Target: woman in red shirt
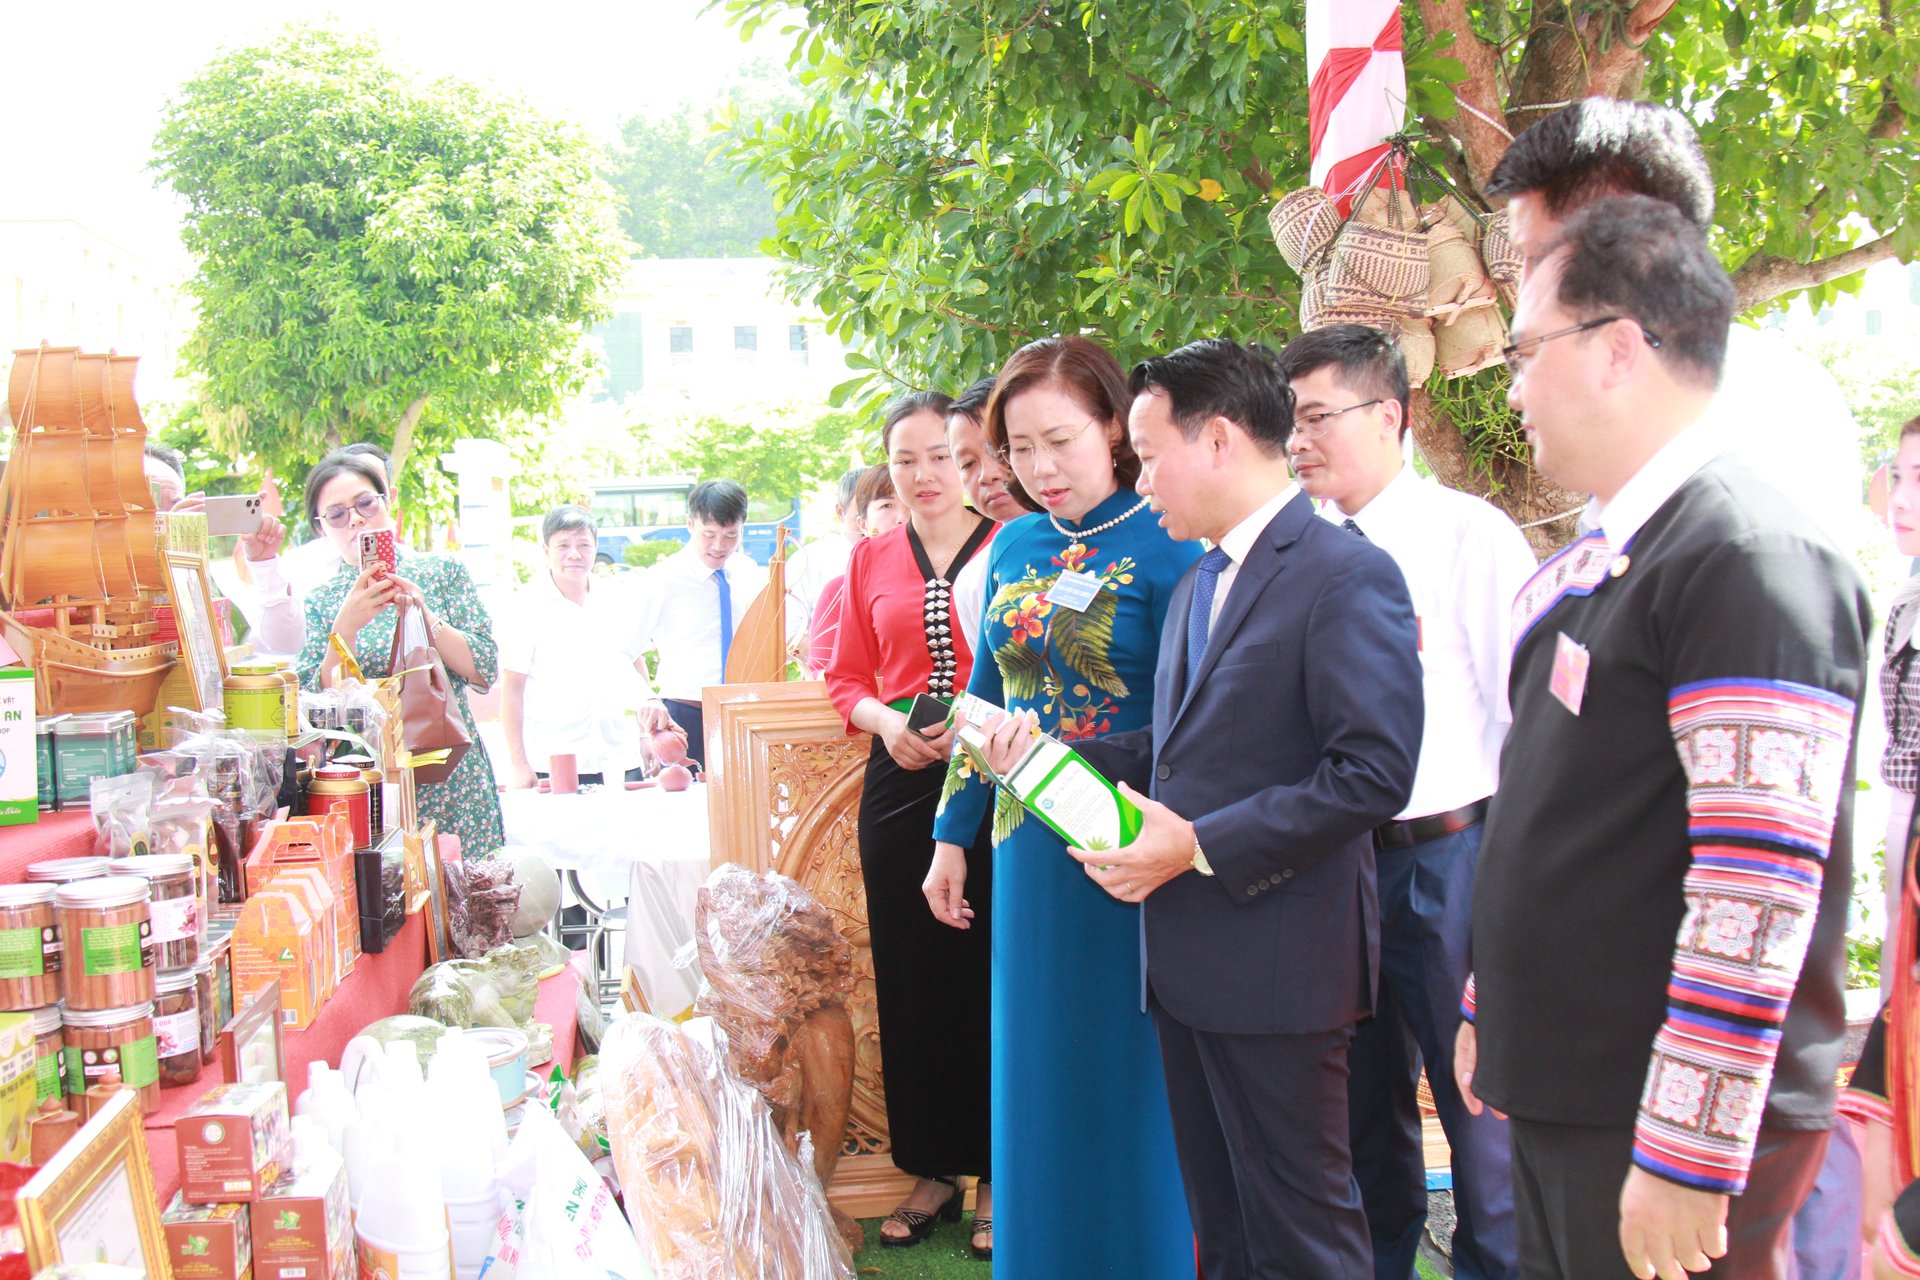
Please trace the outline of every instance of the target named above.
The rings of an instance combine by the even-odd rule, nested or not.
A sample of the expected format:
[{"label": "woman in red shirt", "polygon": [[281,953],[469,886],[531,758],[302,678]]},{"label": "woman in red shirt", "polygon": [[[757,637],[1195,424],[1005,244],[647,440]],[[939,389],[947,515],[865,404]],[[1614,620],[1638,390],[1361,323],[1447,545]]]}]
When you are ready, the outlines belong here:
[{"label": "woman in red shirt", "polygon": [[932,828],[953,732],[938,725],[923,733],[909,728],[907,709],[919,693],[949,702],[970,678],[973,656],[965,629],[952,614],[952,583],[963,566],[984,548],[998,525],[968,509],[944,430],[949,397],[921,391],[896,402],[886,416],[882,442],[895,491],[909,516],[906,525],[855,547],[846,575],[838,637],[826,673],[829,695],[850,729],[874,735],[859,816],[859,839],[884,1059],[893,1163],[920,1179],[906,1200],[880,1227],[883,1245],[914,1245],[931,1233],[938,1219],[957,1220],[962,1196],[956,1176],[989,1177],[989,932],[984,912],[991,854],[984,839],[968,854],[968,888],[980,914],[969,931],[945,928],[927,912],[921,884],[933,852]]},{"label": "woman in red shirt", "polygon": [[[904,523],[906,518],[900,507],[887,464],[876,464],[861,474],[854,491],[852,509],[865,538],[879,537]],[[843,573],[828,581],[823,587],[812,611],[813,623],[804,668],[809,679],[823,679],[837,640],[846,578]]]}]

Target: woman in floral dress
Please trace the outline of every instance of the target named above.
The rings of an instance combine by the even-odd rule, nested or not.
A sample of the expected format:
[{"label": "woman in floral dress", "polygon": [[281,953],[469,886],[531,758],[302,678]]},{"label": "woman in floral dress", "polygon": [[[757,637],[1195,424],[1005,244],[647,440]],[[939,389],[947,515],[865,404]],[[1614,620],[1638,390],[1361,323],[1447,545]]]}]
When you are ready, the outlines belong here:
[{"label": "woman in floral dress", "polygon": [[[995,1263],[1004,1280],[1075,1275],[1174,1276],[1193,1273],[1193,1245],[1152,1022],[1142,1009],[1138,907],[1118,902],[1093,883],[1050,830],[971,773],[960,756],[950,768],[925,892],[937,918],[961,929],[970,924],[964,852],[993,806],[992,1152],[996,1178]],[[968,692],[1009,710],[1033,710],[1046,731],[1068,742],[1135,728],[1150,722],[1161,628],[1173,588],[1201,548],[1172,541],[1132,488],[1140,467],[1126,436],[1128,381],[1111,355],[1085,338],[1039,340],[1018,351],[1001,373],[987,411],[986,434],[1039,512],[1007,523],[991,546],[979,647]]]},{"label": "woman in floral dress", "polygon": [[343,563],[335,576],[306,599],[306,643],[296,665],[304,688],[319,690],[336,682],[340,659],[328,641],[335,634],[351,650],[366,679],[387,677],[400,596],[422,609],[432,641],[451,678],[453,696],[472,742],[447,780],[417,787],[416,802],[420,817],[434,819],[438,832],[459,835],[464,857],[486,856],[504,845],[502,817],[491,765],[469,708],[468,685],[486,690],[497,676],[497,651],[488,615],[463,564],[453,557],[401,554],[393,576],[377,566],[361,569],[358,542],[362,530],[393,530],[385,470],[367,455],[334,453],[317,465],[306,481],[305,504],[309,524],[334,543]]}]

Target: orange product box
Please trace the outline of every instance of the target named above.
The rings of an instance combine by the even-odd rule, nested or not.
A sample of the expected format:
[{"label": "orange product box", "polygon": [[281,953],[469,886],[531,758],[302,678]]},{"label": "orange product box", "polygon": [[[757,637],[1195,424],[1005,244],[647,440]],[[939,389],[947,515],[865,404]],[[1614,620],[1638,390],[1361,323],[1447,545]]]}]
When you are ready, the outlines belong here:
[{"label": "orange product box", "polygon": [[225,1084],[208,1091],[175,1121],[181,1199],[190,1204],[229,1204],[257,1200],[282,1171],[291,1153],[290,1124],[285,1084],[279,1082],[251,1084]]},{"label": "orange product box", "polygon": [[187,1202],[182,1191],[177,1193],[161,1217],[174,1280],[242,1280],[251,1273],[251,1216],[245,1203],[195,1204]]},{"label": "orange product box", "polygon": [[[265,828],[246,859],[246,876],[250,892],[269,883],[278,871],[296,867],[314,867],[321,871],[337,902],[355,903],[351,825],[344,810],[331,810],[324,814],[294,819],[280,819]],[[359,952],[357,912],[338,912],[332,926],[341,960],[335,970],[341,977],[351,970]]]},{"label": "orange product box", "polygon": [[243,907],[232,938],[231,949],[235,1008],[241,1008],[271,981],[280,981],[284,1026],[295,1030],[306,1029],[317,1015],[323,998],[317,962],[313,919],[299,894],[275,887],[249,898]]},{"label": "orange product box", "polygon": [[312,865],[285,868],[269,882],[276,888],[299,893],[314,922],[314,947],[320,978],[321,997],[323,1001],[336,990],[341,976],[336,922],[337,898],[320,869]]}]

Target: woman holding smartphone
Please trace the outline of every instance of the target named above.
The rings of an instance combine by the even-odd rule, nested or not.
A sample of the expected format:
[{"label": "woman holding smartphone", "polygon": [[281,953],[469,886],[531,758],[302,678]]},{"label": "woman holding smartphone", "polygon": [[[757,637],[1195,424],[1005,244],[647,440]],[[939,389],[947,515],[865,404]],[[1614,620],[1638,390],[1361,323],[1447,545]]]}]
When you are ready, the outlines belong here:
[{"label": "woman holding smartphone", "polygon": [[[991,901],[994,918],[993,1154],[1004,1208],[995,1263],[1010,1280],[1071,1275],[1190,1276],[1193,1246],[1154,1028],[1141,1006],[1139,907],[1110,898],[1073,860],[1050,829],[974,773],[963,755],[955,758],[935,829],[939,841],[923,890],[936,920],[968,932]],[[984,416],[985,439],[1012,473],[1014,495],[1040,512],[1010,521],[995,540],[986,570],[983,624],[968,692],[1008,711],[1031,711],[1045,732],[1070,743],[1149,724],[1162,627],[1174,587],[1202,550],[1171,538],[1133,487],[1142,466],[1126,434],[1132,398],[1126,375],[1110,353],[1083,337],[1042,338],[1018,350],[999,374]],[[974,840],[990,807],[996,845],[991,884],[963,845]]]},{"label": "woman holding smartphone", "polygon": [[[909,518],[904,525],[854,548],[846,576],[838,637],[826,673],[829,695],[851,731],[874,735],[859,816],[859,840],[886,1075],[886,1095],[893,1162],[919,1179],[909,1196],[881,1225],[882,1245],[911,1246],[926,1238],[941,1219],[957,1220],[961,1205],[960,1175],[981,1178],[975,1213],[989,1214],[988,1055],[989,944],[984,928],[967,934],[946,929],[928,917],[920,886],[932,848],[931,832],[952,738],[940,706],[966,684],[974,659],[963,629],[953,617],[952,584],[959,571],[983,549],[998,526],[967,508],[945,433],[946,395],[921,391],[897,401],[886,414],[882,440],[894,489]],[[982,845],[976,872],[989,875]],[[916,697],[923,710],[910,723]]]},{"label": "woman holding smartphone", "polygon": [[378,461],[364,454],[336,452],[321,460],[305,481],[305,510],[310,526],[332,543],[342,562],[334,577],[306,597],[306,640],[296,665],[304,688],[329,688],[340,678],[340,649],[350,652],[368,680],[392,675],[390,661],[400,598],[419,612],[429,638],[451,677],[453,694],[472,742],[446,780],[417,787],[418,813],[435,821],[439,832],[459,835],[465,857],[484,857],[505,845],[502,820],[491,764],[468,705],[468,685],[487,690],[497,673],[497,652],[488,614],[463,563],[452,557],[423,554],[396,555],[394,565],[362,556],[362,533],[394,531],[386,473]]}]

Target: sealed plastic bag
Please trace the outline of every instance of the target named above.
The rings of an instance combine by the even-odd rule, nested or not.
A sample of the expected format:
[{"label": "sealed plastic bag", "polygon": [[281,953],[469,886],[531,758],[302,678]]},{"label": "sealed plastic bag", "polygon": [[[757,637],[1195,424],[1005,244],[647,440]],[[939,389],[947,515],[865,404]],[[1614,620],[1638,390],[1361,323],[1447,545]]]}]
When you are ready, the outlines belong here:
[{"label": "sealed plastic bag", "polygon": [[703,1017],[680,1026],[646,1014],[616,1020],[603,1046],[600,1075],[612,1151],[635,1233],[663,1280],[842,1280],[853,1275],[850,1256],[833,1223],[804,1138],[798,1157],[783,1144],[765,1099],[729,1069],[725,1032]]},{"label": "sealed plastic bag", "polygon": [[794,880],[770,871],[760,875],[731,862],[715,869],[697,895],[695,936],[704,982],[695,1006],[697,1013],[713,1017],[726,1031],[736,1072],[760,1088],[777,1108],[791,1108],[799,1103],[798,1063],[790,1049],[792,1036],[809,1015],[824,1007],[843,1004],[855,981],[851,946],[837,930],[831,913]]},{"label": "sealed plastic bag", "polygon": [[655,1275],[602,1177],[567,1137],[556,1120],[542,1107],[530,1105],[499,1172],[499,1183],[511,1201],[497,1228],[494,1249],[480,1272],[484,1280],[654,1280]]},{"label": "sealed plastic bag", "polygon": [[522,892],[509,862],[495,856],[443,860],[443,872],[448,898],[448,923],[453,947],[462,957],[478,958],[513,941],[512,925]]},{"label": "sealed plastic bag", "polygon": [[534,1020],[542,958],[535,948],[499,947],[480,959],[447,961],[428,967],[409,990],[409,1013],[461,1028],[493,1026],[519,1029],[529,1037],[529,1062],[546,1061],[552,1054],[552,1028]]}]

